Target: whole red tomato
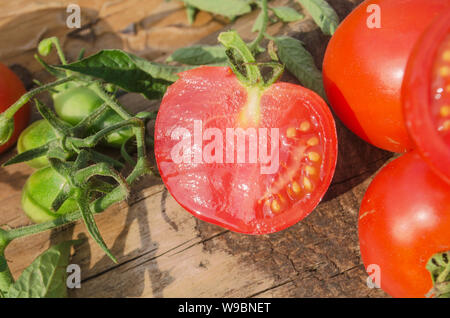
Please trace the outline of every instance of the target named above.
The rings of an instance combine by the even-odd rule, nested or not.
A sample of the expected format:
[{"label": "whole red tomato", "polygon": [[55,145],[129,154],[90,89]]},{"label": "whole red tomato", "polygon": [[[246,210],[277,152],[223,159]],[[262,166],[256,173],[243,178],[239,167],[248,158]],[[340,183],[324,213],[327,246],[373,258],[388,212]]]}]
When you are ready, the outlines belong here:
[{"label": "whole red tomato", "polygon": [[[4,111],[21,97],[26,91],[20,79],[6,66],[0,63],[0,113]],[[30,109],[29,105],[24,105],[20,110],[15,113],[14,118],[14,131],[10,139],[4,144],[0,146],[0,153],[4,152],[12,146],[17,140],[22,130],[25,129],[28,123],[30,115]]]},{"label": "whole red tomato", "polygon": [[[393,297],[424,297],[433,286],[430,273],[426,269],[427,263],[431,257],[437,253],[450,251],[450,186],[437,176],[420,157],[416,152],[411,152],[391,162],[378,173],[370,185],[364,197],[360,208],[359,219],[359,235],[361,255],[366,269],[371,265],[379,266],[381,288]],[[446,267],[450,269],[448,258]]]},{"label": "whole red tomato", "polygon": [[238,232],[253,234],[263,234],[278,231],[296,223],[308,215],[320,201],[330,184],[335,168],[337,153],[337,139],[333,117],[325,102],[315,93],[298,85],[279,82],[266,87],[256,85],[244,86],[229,67],[209,67],[205,66],[179,74],[180,79],[170,86],[161,103],[155,126],[155,154],[161,176],[168,190],[181,205],[196,217]]},{"label": "whole red tomato", "polygon": [[[336,113],[346,126],[363,139],[378,147],[395,152],[404,152],[414,147],[408,136],[403,118],[401,100],[401,87],[407,61],[414,45],[420,35],[439,13],[450,7],[450,1],[444,0],[369,0],[364,2],[348,15],[338,28],[329,43],[325,56],[323,65],[324,85],[330,103]],[[376,22],[380,22],[379,29]]]},{"label": "whole red tomato", "polygon": [[450,9],[440,15],[424,33],[416,44],[408,62],[402,89],[404,113],[408,130],[418,150],[426,162],[442,177],[450,183]]}]

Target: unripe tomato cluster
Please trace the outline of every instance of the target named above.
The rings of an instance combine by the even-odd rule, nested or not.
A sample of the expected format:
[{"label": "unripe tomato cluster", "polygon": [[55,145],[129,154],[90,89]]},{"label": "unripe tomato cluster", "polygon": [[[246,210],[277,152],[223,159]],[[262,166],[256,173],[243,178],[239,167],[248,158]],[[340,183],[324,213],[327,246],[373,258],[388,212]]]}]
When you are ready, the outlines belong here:
[{"label": "unripe tomato cluster", "polygon": [[[32,174],[27,181],[23,190],[22,197],[22,207],[28,217],[34,222],[39,223],[52,220],[64,214],[77,210],[78,208],[75,201],[70,199],[65,202],[58,211],[52,211],[51,206],[58,192],[64,185],[67,181],[54,170],[49,165],[48,159],[44,156],[30,160],[27,162],[31,167],[39,169]],[[77,86],[72,84],[59,87],[57,92],[52,95],[56,114],[63,120],[69,124],[75,126],[103,104],[103,100],[99,97],[87,86]],[[56,137],[54,130],[46,120],[38,120],[25,129],[20,136],[17,145],[18,153],[22,153],[28,150],[42,146],[55,139]],[[132,132],[131,128],[124,128],[106,136],[104,144],[114,148],[119,148],[132,136]],[[121,120],[120,116],[111,110],[108,110],[96,120],[93,132],[97,131],[117,123]]]}]

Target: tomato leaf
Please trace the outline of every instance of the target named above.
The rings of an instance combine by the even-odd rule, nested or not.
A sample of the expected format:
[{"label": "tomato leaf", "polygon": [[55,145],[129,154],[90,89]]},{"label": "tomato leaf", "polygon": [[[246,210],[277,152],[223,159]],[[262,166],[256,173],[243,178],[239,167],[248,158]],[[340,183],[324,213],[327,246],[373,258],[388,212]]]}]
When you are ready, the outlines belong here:
[{"label": "tomato leaf", "polygon": [[315,65],[313,57],[304,47],[301,41],[291,37],[285,36],[274,38],[278,49],[278,54],[281,61],[286,67],[300,82],[304,86],[314,91],[326,100],[326,96],[323,85],[322,75]]},{"label": "tomato leaf", "polygon": [[58,298],[67,297],[66,281],[67,277],[66,269],[69,262],[70,250],[72,246],[80,243],[80,241],[67,241],[51,247],[46,251],[35,259],[32,264],[25,269],[18,279],[10,288],[6,296],[9,298]]},{"label": "tomato leaf", "polygon": [[329,35],[333,35],[339,24],[339,17],[331,6],[324,0],[297,0],[310,14],[315,22],[320,28],[324,34]]},{"label": "tomato leaf", "polygon": [[239,0],[213,1],[209,0],[182,0],[185,4],[199,9],[205,11],[212,13],[217,14],[233,19],[238,16],[251,12],[251,7],[248,2],[249,1]]},{"label": "tomato leaf", "polygon": [[94,77],[116,85],[129,92],[141,93],[149,99],[160,99],[164,94],[168,86],[178,79],[177,73],[189,69],[185,67],[173,66],[152,62],[145,59],[120,50],[102,50],[100,52],[76,62],[65,65],[59,65],[54,67],[73,71]]},{"label": "tomato leaf", "polygon": [[276,16],[283,22],[287,23],[288,22],[292,22],[302,20],[304,17],[304,15],[298,12],[294,9],[289,7],[281,6],[279,7],[275,7],[271,8],[271,9]]},{"label": "tomato leaf", "polygon": [[45,144],[45,145],[35,148],[33,148],[16,155],[3,164],[2,166],[6,167],[6,166],[23,162],[26,162],[43,156],[48,153],[49,148],[49,144]]},{"label": "tomato leaf", "polygon": [[222,63],[227,61],[226,49],[222,46],[217,46],[197,45],[194,46],[183,48],[177,50],[165,61],[170,62],[175,61],[183,64],[192,65],[202,65],[218,63]]}]

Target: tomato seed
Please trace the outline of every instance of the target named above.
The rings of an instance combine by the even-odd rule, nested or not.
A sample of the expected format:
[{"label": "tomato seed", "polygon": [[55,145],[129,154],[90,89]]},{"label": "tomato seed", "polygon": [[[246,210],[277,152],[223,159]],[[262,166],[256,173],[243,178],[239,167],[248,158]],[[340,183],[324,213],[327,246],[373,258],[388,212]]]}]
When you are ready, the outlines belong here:
[{"label": "tomato seed", "polygon": [[448,131],[446,130],[450,130],[450,120],[446,120],[443,124],[443,130]]},{"label": "tomato seed", "polygon": [[301,192],[301,188],[299,184],[295,181],[294,181],[291,186],[292,191],[296,194],[299,194]]},{"label": "tomato seed", "polygon": [[446,77],[450,76],[450,67],[446,66],[444,66],[440,68],[439,72],[440,76],[445,77]]},{"label": "tomato seed", "polygon": [[446,50],[443,54],[442,57],[443,61],[450,62],[450,50]]},{"label": "tomato seed", "polygon": [[288,138],[295,138],[297,133],[296,128],[294,127],[289,127],[286,132],[287,139]]},{"label": "tomato seed", "polygon": [[271,206],[271,210],[275,213],[279,213],[281,210],[281,206],[278,200],[277,201],[276,199],[272,201]]},{"label": "tomato seed", "polygon": [[318,162],[320,159],[320,155],[316,152],[310,152],[308,153],[308,157],[311,161],[315,162]]},{"label": "tomato seed", "polygon": [[305,132],[309,130],[311,126],[309,122],[307,121],[305,121],[301,123],[300,126],[300,130],[303,132]]},{"label": "tomato seed", "polygon": [[448,117],[450,114],[450,105],[444,105],[446,106],[442,106],[440,110],[440,115],[443,117]]},{"label": "tomato seed", "polygon": [[304,188],[308,191],[312,191],[313,187],[313,186],[310,180],[308,179],[310,178],[305,177],[303,178],[303,182]]},{"label": "tomato seed", "polygon": [[320,140],[316,137],[314,137],[310,138],[307,142],[307,145],[310,146],[314,146],[318,145],[319,141]]},{"label": "tomato seed", "polygon": [[316,169],[314,167],[310,166],[306,166],[305,169],[305,170],[308,174],[309,175],[315,175],[316,173]]}]

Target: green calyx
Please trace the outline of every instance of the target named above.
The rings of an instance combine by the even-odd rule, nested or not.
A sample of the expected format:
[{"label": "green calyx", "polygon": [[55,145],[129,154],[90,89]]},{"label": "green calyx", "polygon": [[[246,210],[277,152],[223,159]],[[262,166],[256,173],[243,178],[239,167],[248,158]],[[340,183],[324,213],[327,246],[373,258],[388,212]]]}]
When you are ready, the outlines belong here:
[{"label": "green calyx", "polygon": [[[263,90],[277,81],[284,71],[284,66],[278,62],[278,58],[268,63],[260,63],[256,61],[254,54],[262,53],[263,49],[258,44],[268,35],[265,33],[269,21],[268,12],[268,0],[263,0],[257,3],[261,6],[261,12],[262,20],[260,29],[257,37],[249,44],[245,43],[236,31],[223,32],[219,34],[218,41],[226,48],[226,52],[230,66],[242,85],[252,88],[257,87]],[[266,78],[262,74],[261,67],[268,67],[272,69],[272,73]]]},{"label": "green calyx", "polygon": [[[227,54],[230,66],[242,85],[249,87],[258,87],[263,90],[271,85],[279,79],[283,72],[284,66],[276,62],[262,63],[257,62],[250,48],[241,38],[236,31],[227,31],[219,34],[218,40],[226,49]],[[262,67],[269,67],[273,70],[268,78],[264,78],[260,69]]]},{"label": "green calyx", "polygon": [[6,143],[11,137],[14,131],[14,120],[13,118],[9,118],[5,115],[4,114],[0,114],[0,145],[2,145]]},{"label": "green calyx", "polygon": [[430,272],[432,281],[433,283],[433,287],[426,296],[436,298],[450,298],[450,251],[439,253],[432,256],[426,265],[426,269]]}]

